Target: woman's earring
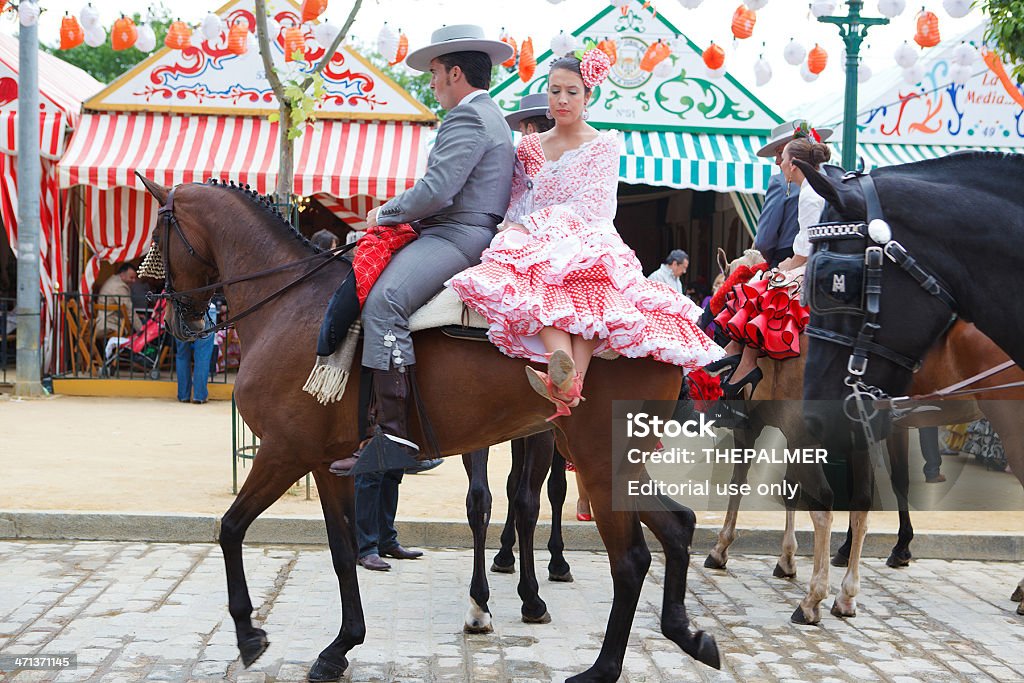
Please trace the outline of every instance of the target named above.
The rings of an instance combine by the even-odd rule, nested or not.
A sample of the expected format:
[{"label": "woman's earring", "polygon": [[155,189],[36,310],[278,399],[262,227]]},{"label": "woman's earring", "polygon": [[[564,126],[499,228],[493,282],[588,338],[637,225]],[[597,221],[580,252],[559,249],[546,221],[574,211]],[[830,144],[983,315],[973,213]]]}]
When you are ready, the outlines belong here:
[{"label": "woman's earring", "polygon": [[546,109],[545,115],[547,119],[551,120],[555,119],[554,118],[551,113],[550,107]]},{"label": "woman's earring", "polygon": [[589,111],[587,107],[584,107],[584,109],[582,115],[582,119],[584,120],[588,120],[590,116]]},{"label": "woman's earring", "polygon": [[791,182],[790,178],[786,178],[786,198],[790,197],[791,193]]}]

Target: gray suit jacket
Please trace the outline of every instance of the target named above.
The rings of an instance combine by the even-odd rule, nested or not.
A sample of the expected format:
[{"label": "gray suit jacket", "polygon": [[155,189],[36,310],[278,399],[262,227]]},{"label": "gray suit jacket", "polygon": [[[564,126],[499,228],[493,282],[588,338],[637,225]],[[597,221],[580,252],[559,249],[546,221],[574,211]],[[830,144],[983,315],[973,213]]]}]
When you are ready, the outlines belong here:
[{"label": "gray suit jacket", "polygon": [[798,208],[800,189],[799,185],[794,186],[789,197],[785,197],[786,183],[782,173],[771,176],[767,191],[765,201],[757,226],[754,246],[772,266],[779,264],[774,255],[781,250],[792,247],[795,237],[799,231]]},{"label": "gray suit jacket", "polygon": [[378,212],[377,220],[382,226],[416,222],[422,227],[453,223],[494,229],[501,221],[509,205],[514,164],[514,150],[509,129],[498,106],[485,92],[467,103],[458,105],[448,113],[438,131],[425,174],[413,187],[384,204]]}]

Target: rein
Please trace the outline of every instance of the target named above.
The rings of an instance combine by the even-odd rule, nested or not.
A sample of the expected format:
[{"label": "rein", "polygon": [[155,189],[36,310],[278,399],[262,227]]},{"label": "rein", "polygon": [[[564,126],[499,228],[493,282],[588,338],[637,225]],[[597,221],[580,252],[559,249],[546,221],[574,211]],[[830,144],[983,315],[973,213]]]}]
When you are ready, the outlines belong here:
[{"label": "rein", "polygon": [[998,365],[976,374],[964,380],[933,392],[919,395],[887,398],[875,402],[875,407],[882,409],[898,409],[899,403],[978,394],[984,392],[1005,390],[1013,388],[1024,387],[1024,380],[1001,384],[990,387],[972,388],[967,388],[982,380],[1000,373],[1017,365],[1013,360],[1008,360]]}]

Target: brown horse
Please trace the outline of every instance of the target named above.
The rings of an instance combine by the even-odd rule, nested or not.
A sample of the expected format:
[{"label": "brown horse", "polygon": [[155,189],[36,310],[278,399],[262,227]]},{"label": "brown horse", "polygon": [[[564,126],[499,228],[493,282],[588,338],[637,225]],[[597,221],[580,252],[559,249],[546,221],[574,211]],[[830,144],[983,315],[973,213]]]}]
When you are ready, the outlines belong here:
[{"label": "brown horse", "polygon": [[[250,665],[269,645],[264,631],[252,624],[252,605],[244,576],[242,544],[248,526],[298,479],[311,471],[319,487],[333,564],[340,583],[342,614],[340,633],[320,654],[309,673],[310,680],[338,680],[348,665],[346,653],[364,640],[365,628],[356,575],[352,480],[329,474],[330,462],[351,454],[359,444],[357,371],[340,403],[323,406],[301,390],[313,362],[317,335],[327,301],[350,268],[340,259],[236,322],[244,356],[233,388],[239,412],[262,443],[244,486],[222,520],[220,543],[225,557],[229,602],[243,664]],[[718,669],[719,655],[713,636],[691,629],[683,602],[695,516],[691,510],[667,505],[659,513],[612,509],[612,471],[629,473],[641,467],[612,452],[612,400],[673,401],[680,391],[682,372],[647,358],[594,362],[588,376],[587,401],[554,424],[559,451],[575,464],[591,496],[597,525],[608,553],[613,585],[613,600],[603,645],[594,665],[571,681],[615,681],[619,676],[642,584],[652,559],[641,530],[641,520],[653,531],[665,550],[666,570],[661,622],[663,633],[695,659]],[[172,191],[147,180],[146,187],[164,207],[155,232],[174,304],[168,325],[173,334],[181,339],[199,327],[210,291],[191,297],[188,292],[220,281],[233,311],[246,310],[289,285],[312,266],[303,265],[251,279],[246,276],[307,259],[317,253],[306,240],[249,190],[213,184],[183,184]],[[415,334],[417,378],[442,455],[455,455],[552,428],[545,420],[551,405],[531,390],[523,372],[524,362],[503,356],[493,345],[453,340],[434,329]],[[413,418],[411,438],[428,444],[418,419]],[[635,446],[652,451],[656,436],[635,441]],[[651,412],[668,418],[661,402]]]}]

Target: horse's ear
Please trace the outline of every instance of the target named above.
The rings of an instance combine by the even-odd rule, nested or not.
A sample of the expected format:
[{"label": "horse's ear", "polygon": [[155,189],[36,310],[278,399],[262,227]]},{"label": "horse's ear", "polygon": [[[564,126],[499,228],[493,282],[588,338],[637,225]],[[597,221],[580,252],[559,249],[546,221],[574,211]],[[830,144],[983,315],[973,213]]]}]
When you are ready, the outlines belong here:
[{"label": "horse's ear", "polygon": [[792,161],[802,172],[815,192],[838,211],[841,215],[847,215],[852,209],[850,191],[845,188],[842,182],[842,168],[825,165],[825,173],[816,169],[808,163],[798,159]]},{"label": "horse's ear", "polygon": [[144,185],[149,192],[156,198],[162,207],[165,203],[169,193],[169,189],[147,178],[137,171],[135,171],[136,175]]},{"label": "horse's ear", "polygon": [[719,247],[717,250],[717,259],[720,270],[723,274],[728,274],[728,269],[729,263],[727,255],[723,248]]}]

